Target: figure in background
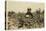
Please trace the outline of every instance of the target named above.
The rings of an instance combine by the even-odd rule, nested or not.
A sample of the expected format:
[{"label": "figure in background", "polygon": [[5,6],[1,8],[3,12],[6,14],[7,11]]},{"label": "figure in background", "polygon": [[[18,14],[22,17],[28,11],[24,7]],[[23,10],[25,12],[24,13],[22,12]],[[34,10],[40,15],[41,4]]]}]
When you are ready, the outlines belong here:
[{"label": "figure in background", "polygon": [[31,8],[27,8],[26,18],[30,18],[29,17],[33,18],[33,16],[31,12]]}]

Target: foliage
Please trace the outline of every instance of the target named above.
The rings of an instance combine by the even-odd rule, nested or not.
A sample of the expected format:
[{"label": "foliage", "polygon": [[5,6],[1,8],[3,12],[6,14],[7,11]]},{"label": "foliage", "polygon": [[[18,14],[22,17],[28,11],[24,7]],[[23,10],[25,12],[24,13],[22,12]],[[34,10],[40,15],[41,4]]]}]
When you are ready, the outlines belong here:
[{"label": "foliage", "polygon": [[[17,26],[19,27],[17,28],[24,28],[22,27],[27,28],[37,28],[44,27],[44,13],[43,12],[41,13],[38,11],[35,12],[31,14],[33,14],[33,18],[32,19],[30,18],[25,18],[25,13],[19,13],[21,12],[17,13],[13,12],[8,12],[8,16],[11,17],[15,17],[17,20],[15,20],[15,21],[19,20],[17,21],[19,22]],[[15,25],[16,25],[16,24],[15,23]]]}]

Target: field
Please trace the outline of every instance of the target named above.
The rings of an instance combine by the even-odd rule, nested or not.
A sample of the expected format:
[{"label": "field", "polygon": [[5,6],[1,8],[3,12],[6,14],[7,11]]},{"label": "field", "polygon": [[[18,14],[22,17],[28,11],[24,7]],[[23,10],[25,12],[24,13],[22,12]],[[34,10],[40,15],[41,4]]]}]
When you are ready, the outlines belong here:
[{"label": "field", "polygon": [[22,12],[16,13],[13,11],[9,11],[8,14],[8,27],[9,31],[11,29],[25,29],[38,28],[43,28],[44,26],[44,11],[42,12],[37,11],[32,13],[33,14],[33,18],[31,18],[31,16],[27,18],[25,16],[26,13],[20,13]]}]

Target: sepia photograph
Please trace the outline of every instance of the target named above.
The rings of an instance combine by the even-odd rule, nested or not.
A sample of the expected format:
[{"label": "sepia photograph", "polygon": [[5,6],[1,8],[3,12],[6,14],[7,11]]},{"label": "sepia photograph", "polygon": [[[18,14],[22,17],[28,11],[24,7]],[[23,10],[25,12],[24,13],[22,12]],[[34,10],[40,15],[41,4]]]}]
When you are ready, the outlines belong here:
[{"label": "sepia photograph", "polygon": [[5,1],[5,30],[10,30],[23,29],[33,29],[40,28],[44,28],[44,3],[40,3],[30,2],[22,2],[10,1]]}]

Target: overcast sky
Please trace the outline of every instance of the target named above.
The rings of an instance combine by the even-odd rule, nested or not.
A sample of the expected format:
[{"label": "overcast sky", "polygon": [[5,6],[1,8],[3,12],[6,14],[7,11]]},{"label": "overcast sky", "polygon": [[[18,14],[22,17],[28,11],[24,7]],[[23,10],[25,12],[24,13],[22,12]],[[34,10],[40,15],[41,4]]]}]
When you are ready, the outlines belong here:
[{"label": "overcast sky", "polygon": [[16,12],[16,13],[21,12],[22,12],[26,13],[27,9],[27,8],[31,8],[33,13],[35,11],[37,11],[35,10],[41,8],[42,11],[44,8],[44,3],[40,3],[28,2],[18,2],[12,1],[8,1],[7,4],[7,11],[12,11],[12,10]]}]

